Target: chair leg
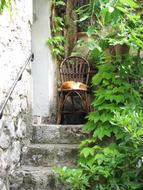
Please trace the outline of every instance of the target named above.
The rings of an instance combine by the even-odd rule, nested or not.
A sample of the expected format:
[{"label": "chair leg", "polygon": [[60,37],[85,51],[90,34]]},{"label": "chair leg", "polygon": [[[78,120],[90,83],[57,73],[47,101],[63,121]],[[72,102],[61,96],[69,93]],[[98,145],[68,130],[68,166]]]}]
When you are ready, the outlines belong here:
[{"label": "chair leg", "polygon": [[[60,107],[62,106],[58,105],[58,109],[57,118],[57,123],[55,124],[59,125],[61,122],[61,116]],[[59,102],[59,104],[60,104],[60,103]]]},{"label": "chair leg", "polygon": [[85,91],[85,103],[87,114],[90,112],[90,104],[88,99],[88,95]]},{"label": "chair leg", "polygon": [[57,123],[56,123],[58,126],[61,122],[61,114],[62,113],[58,112],[57,117]]},{"label": "chair leg", "polygon": [[61,124],[62,114],[63,104],[64,98],[63,94],[60,94],[58,100],[58,107],[57,120],[57,125]]}]

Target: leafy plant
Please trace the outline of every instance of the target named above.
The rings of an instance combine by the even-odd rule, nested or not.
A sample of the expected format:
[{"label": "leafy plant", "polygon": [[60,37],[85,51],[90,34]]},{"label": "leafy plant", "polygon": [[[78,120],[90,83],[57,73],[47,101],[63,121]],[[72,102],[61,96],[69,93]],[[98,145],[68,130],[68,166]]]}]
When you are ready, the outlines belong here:
[{"label": "leafy plant", "polygon": [[78,9],[77,11],[80,17],[79,22],[90,21],[87,30],[87,34],[91,39],[89,45],[91,52],[90,56],[93,65],[97,68],[98,72],[92,79],[93,99],[92,106],[92,110],[87,117],[88,121],[83,128],[90,133],[90,138],[87,139],[81,142],[80,149],[80,157],[78,167],[76,171],[80,170],[80,179],[77,187],[74,186],[74,180],[71,176],[73,175],[73,169],[69,169],[63,170],[63,173],[59,173],[60,177],[65,176],[67,177],[62,179],[67,183],[70,178],[70,188],[74,190],[88,189],[93,190],[139,190],[143,189],[143,162],[142,141],[143,133],[142,90],[142,84],[141,80],[142,74],[142,65],[143,60],[140,56],[140,52],[143,47],[142,40],[143,35],[142,8],[139,2],[134,0],[124,1],[126,0],[115,0],[111,1],[91,0],[90,3],[85,6]]},{"label": "leafy plant", "polygon": [[6,7],[11,13],[11,0],[1,0],[0,3],[0,13],[2,13]]},{"label": "leafy plant", "polygon": [[48,38],[47,43],[51,48],[53,55],[57,57],[58,58],[63,56],[64,54],[64,45],[65,39],[63,34],[63,30],[65,23],[64,25],[64,21],[62,17],[55,14],[55,9],[60,9],[60,7],[64,7],[65,5],[65,4],[64,0],[54,0],[52,1],[53,5],[54,14],[52,20],[52,37]]},{"label": "leafy plant", "polygon": [[62,56],[64,52],[63,42],[65,41],[64,37],[60,35],[58,36],[53,36],[53,37],[48,39],[47,42],[52,48],[52,51],[53,55],[58,56],[56,57],[61,56]]},{"label": "leafy plant", "polygon": [[87,189],[84,187],[88,186],[88,179],[84,173],[83,175],[83,170],[81,169],[72,169],[65,167],[61,168],[57,168],[54,170],[58,175],[59,173],[59,180],[63,183],[64,183],[65,186],[67,186],[66,190],[83,190]]}]

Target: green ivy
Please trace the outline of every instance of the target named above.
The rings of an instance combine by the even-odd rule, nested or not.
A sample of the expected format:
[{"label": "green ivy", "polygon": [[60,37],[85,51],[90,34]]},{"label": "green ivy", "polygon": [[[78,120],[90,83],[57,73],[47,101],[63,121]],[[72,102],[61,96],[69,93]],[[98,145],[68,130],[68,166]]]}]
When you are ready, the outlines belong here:
[{"label": "green ivy", "polygon": [[[52,33],[52,37],[48,38],[47,43],[51,48],[52,52],[52,54],[58,58],[63,57],[64,53],[64,46],[65,40],[64,35],[62,35],[65,24],[64,23],[64,19],[61,17],[57,15],[53,15],[52,21],[53,21]],[[60,9],[60,8],[65,6],[65,4],[64,0],[53,0],[52,2],[53,6],[53,10],[56,11],[56,9]]]},{"label": "green ivy", "polygon": [[89,121],[84,125],[84,130],[88,131],[91,137],[81,142],[80,149],[80,157],[77,169],[71,169],[69,168],[56,170],[61,180],[68,185],[69,189],[78,190],[142,190],[143,188],[143,132],[143,113],[142,109],[143,105],[142,98],[142,83],[141,78],[143,74],[143,60],[140,56],[140,52],[143,47],[143,20],[142,22],[143,12],[140,2],[136,0],[131,0],[127,1],[123,0],[104,1],[98,0],[90,0],[90,3],[85,6],[78,9],[77,12],[80,18],[77,22],[83,22],[89,19],[90,23],[87,29],[87,34],[91,39],[91,43],[88,44],[91,51],[90,59],[98,71],[96,75],[92,78],[93,99],[92,106],[92,110],[87,117]]}]

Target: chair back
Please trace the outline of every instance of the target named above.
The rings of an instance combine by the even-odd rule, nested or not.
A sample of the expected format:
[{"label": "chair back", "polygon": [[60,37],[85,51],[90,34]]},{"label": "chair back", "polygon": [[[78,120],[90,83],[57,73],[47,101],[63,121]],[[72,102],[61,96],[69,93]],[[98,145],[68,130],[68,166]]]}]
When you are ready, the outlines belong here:
[{"label": "chair back", "polygon": [[60,73],[61,81],[62,83],[66,81],[70,81],[81,82],[87,85],[88,84],[89,76],[90,67],[89,66],[89,62],[85,59],[81,57],[75,56],[71,56],[66,58],[62,61],[62,62],[60,66]]}]

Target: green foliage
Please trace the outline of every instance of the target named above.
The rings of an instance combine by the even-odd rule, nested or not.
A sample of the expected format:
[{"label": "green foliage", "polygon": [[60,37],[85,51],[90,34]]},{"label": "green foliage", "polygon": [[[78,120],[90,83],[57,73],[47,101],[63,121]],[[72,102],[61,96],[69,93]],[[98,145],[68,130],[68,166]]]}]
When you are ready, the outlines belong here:
[{"label": "green foliage", "polygon": [[53,0],[53,4],[58,7],[59,6],[65,6],[65,2],[62,0]]},{"label": "green foliage", "polygon": [[142,36],[143,35],[142,30],[143,26],[142,17],[142,11],[139,11],[141,7],[140,4],[133,0],[129,1],[115,0],[111,1],[107,1],[91,0],[91,1],[86,7],[82,7],[78,9],[78,13],[81,19],[79,20],[80,22],[84,20],[90,20],[90,25],[87,30],[87,34],[91,36],[91,35],[95,35],[95,37],[101,40],[108,42],[109,45],[124,44],[124,43],[129,44],[136,45],[142,47],[143,47]]},{"label": "green foliage", "polygon": [[58,168],[54,170],[58,175],[59,173],[59,180],[64,183],[63,185],[67,186],[66,190],[85,190],[85,187],[88,186],[88,182],[87,177],[83,174],[83,170],[79,169],[70,169],[66,167],[62,167],[64,168]]},{"label": "green foliage", "polygon": [[143,35],[142,8],[139,2],[134,0],[124,1],[126,0],[115,0],[111,1],[103,0],[91,0],[89,4],[78,9],[77,12],[79,15],[79,22],[89,21],[89,25],[87,28],[87,34],[90,38],[89,48],[91,49],[90,59],[99,72],[92,78],[92,85],[94,98],[92,104],[92,110],[87,117],[88,121],[83,128],[90,133],[90,138],[83,141],[80,146],[80,157],[78,167],[75,171],[80,171],[79,178],[84,180],[78,180],[78,185],[74,186],[73,169],[62,170],[63,173],[59,172],[60,177],[67,176],[62,179],[67,183],[70,178],[69,189],[78,190],[133,190],[143,190],[143,140],[143,136],[142,85],[141,81],[143,64],[143,60],[140,56],[140,51],[143,47]]},{"label": "green foliage", "polygon": [[56,57],[61,56],[62,56],[64,52],[63,42],[65,41],[63,36],[59,35],[60,36],[54,36],[48,39],[47,42],[51,47],[53,55],[58,56]]},{"label": "green foliage", "polygon": [[[63,35],[62,36],[64,25],[65,25],[64,22],[63,18],[59,16],[55,15],[53,17],[53,21],[52,25],[53,23],[52,32],[52,37],[50,38],[48,38],[47,43],[51,48],[52,52],[52,54],[58,58],[63,56],[64,54],[64,47],[65,39]],[[53,3],[53,7],[55,7],[52,9],[60,9],[60,7],[64,7],[65,5],[65,4],[64,0],[53,0],[52,3]]]},{"label": "green foliage", "polygon": [[0,0],[0,13],[2,13],[6,7],[11,13],[11,0]]},{"label": "green foliage", "polygon": [[[101,189],[125,189],[123,190],[130,189],[142,189],[143,185],[142,174],[143,176],[142,158],[143,154],[142,152],[143,144],[142,146],[143,128],[143,115],[142,110],[132,106],[127,107],[127,106],[120,110],[115,112],[115,116],[109,121],[110,126],[110,130],[107,127],[103,125],[103,127],[99,126],[94,132],[96,135],[96,139],[92,135],[92,141],[88,141],[88,143],[86,139],[86,145],[83,141],[81,147],[82,148],[81,153],[81,158],[80,162],[83,169],[85,173],[86,173],[90,176],[89,180],[92,188],[95,184],[94,188]],[[107,138],[110,131],[112,137]],[[88,171],[84,170],[84,166],[88,168]],[[97,187],[97,184],[100,184],[100,187]],[[92,174],[94,168],[94,175]],[[94,144],[98,143],[98,146]],[[102,136],[102,141],[100,140]]]}]

